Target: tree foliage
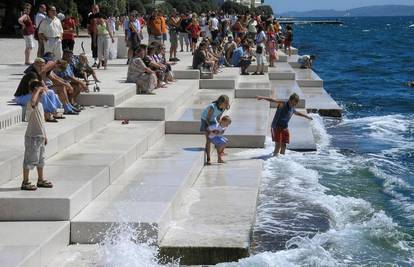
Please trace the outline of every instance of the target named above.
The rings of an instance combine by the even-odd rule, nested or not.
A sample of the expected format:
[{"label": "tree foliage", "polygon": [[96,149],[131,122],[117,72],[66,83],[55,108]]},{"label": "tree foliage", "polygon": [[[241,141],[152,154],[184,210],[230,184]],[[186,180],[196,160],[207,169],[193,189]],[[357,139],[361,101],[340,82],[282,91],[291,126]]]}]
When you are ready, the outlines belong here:
[{"label": "tree foliage", "polygon": [[235,2],[230,1],[226,1],[221,7],[222,10],[227,13],[232,14],[245,14],[250,11],[249,7],[243,5]]},{"label": "tree foliage", "polygon": [[257,14],[262,14],[268,16],[273,15],[274,13],[272,7],[268,5],[264,5],[254,8],[252,8],[252,12],[256,13]]}]

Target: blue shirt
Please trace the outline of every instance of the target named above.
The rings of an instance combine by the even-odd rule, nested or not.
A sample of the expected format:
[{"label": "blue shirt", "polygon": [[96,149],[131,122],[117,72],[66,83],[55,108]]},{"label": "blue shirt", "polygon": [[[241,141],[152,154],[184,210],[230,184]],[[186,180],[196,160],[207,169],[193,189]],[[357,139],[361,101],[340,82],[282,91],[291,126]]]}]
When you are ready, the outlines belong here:
[{"label": "blue shirt", "polygon": [[295,112],[296,110],[292,107],[289,106],[288,102],[286,102],[283,106],[283,107],[277,109],[276,113],[273,119],[271,127],[274,128],[279,128],[286,129],[288,128],[288,124],[291,118]]},{"label": "blue shirt", "polygon": [[243,49],[241,46],[237,48],[233,51],[232,59],[231,62],[233,66],[238,66],[241,58],[243,57],[244,53]]},{"label": "blue shirt", "polygon": [[201,115],[201,119],[207,121],[208,119],[208,113],[211,108],[213,111],[212,116],[211,116],[209,121],[207,122],[212,122],[215,124],[219,123],[218,122],[218,117],[222,115],[223,111],[217,107],[216,103],[211,103],[204,109]]},{"label": "blue shirt", "polygon": [[67,65],[66,69],[63,71],[55,71],[55,74],[64,79],[67,80],[71,77],[75,76],[74,75],[72,68],[70,65]]}]

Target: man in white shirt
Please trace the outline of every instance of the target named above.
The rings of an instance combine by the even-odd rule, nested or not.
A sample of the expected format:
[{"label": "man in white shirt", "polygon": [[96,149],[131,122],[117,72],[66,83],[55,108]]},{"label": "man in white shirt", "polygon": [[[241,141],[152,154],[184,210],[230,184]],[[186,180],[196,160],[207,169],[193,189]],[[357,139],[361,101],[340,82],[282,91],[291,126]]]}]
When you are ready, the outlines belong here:
[{"label": "man in white shirt", "polygon": [[49,6],[47,10],[47,18],[40,24],[39,29],[39,37],[44,43],[44,53],[51,52],[55,55],[55,59],[61,59],[62,55],[62,41],[63,29],[60,20],[56,16],[56,8],[53,6]]},{"label": "man in white shirt", "polygon": [[215,41],[218,35],[219,31],[219,22],[217,18],[215,13],[212,13],[210,17],[209,26],[210,32],[211,30],[212,40]]},{"label": "man in white shirt", "polygon": [[[46,6],[45,4],[41,4],[39,7],[39,10],[35,17],[35,23],[36,31],[38,31],[40,23],[45,19],[46,19]],[[36,37],[38,41],[38,48],[37,55],[38,57],[42,57],[44,54],[44,46],[43,42],[40,38]]]}]

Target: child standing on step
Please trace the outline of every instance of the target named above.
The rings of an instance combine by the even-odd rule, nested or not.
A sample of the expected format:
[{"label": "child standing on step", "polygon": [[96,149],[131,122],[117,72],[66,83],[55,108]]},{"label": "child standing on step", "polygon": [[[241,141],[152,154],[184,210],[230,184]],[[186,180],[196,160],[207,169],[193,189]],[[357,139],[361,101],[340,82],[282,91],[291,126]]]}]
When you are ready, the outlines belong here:
[{"label": "child standing on step", "polygon": [[[26,113],[27,129],[25,135],[25,148],[23,166],[23,181],[21,186],[21,190],[27,190],[32,191],[37,189],[38,187],[49,188],[53,187],[52,183],[43,178],[44,157],[45,149],[45,145],[47,145],[47,139],[44,124],[44,113],[42,104],[39,102],[43,92],[47,91],[47,87],[45,87],[41,81],[33,80],[30,84],[30,90],[32,94],[31,101],[28,102],[26,108]],[[37,168],[38,177],[37,186],[31,184],[29,180],[29,171],[35,167]]]},{"label": "child standing on step", "polygon": [[225,110],[227,110],[230,108],[229,97],[226,95],[221,95],[218,99],[207,106],[203,111],[201,115],[201,121],[200,132],[205,133],[206,141],[205,147],[206,157],[207,155],[206,161],[206,165],[211,165],[210,152],[211,141],[209,137],[208,127],[212,125],[216,125],[220,119]]},{"label": "child standing on step", "polygon": [[218,159],[218,163],[226,163],[223,159],[224,154],[224,150],[226,147],[228,143],[228,139],[225,137],[223,135],[225,131],[231,123],[231,118],[228,116],[223,116],[220,120],[218,124],[212,125],[208,127],[207,131],[209,135],[208,137],[211,142],[216,147],[217,151]]},{"label": "child standing on step", "polygon": [[266,100],[270,102],[274,102],[278,104],[276,113],[273,119],[271,127],[272,141],[275,142],[275,148],[272,156],[277,156],[280,154],[285,154],[286,147],[290,140],[290,135],[288,127],[288,124],[293,114],[312,120],[312,117],[298,111],[297,112],[295,108],[299,102],[299,96],[294,92],[289,98],[287,102],[280,101],[269,97],[257,96],[257,100]]}]

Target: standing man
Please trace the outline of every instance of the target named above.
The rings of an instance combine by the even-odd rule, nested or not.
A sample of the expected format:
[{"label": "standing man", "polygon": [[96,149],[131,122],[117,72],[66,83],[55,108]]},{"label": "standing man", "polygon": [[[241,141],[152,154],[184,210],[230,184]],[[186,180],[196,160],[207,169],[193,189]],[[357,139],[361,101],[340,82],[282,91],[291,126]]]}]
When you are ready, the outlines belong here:
[{"label": "standing man", "polygon": [[75,43],[76,23],[76,19],[69,14],[68,14],[62,22],[62,26],[64,31],[63,34],[62,47],[63,51],[66,50],[71,50],[73,51]]},{"label": "standing man", "polygon": [[211,32],[213,42],[214,41],[215,41],[218,35],[219,31],[219,21],[216,17],[216,14],[214,13],[212,13],[210,17],[209,26],[209,28]]},{"label": "standing man", "polygon": [[40,23],[45,19],[46,19],[46,6],[45,4],[41,4],[39,7],[38,13],[36,14],[35,19],[35,28],[36,26],[35,33],[35,38],[36,38],[38,42],[38,46],[37,57],[42,57],[44,54],[44,46],[43,42],[38,36],[38,32]]},{"label": "standing man", "polygon": [[163,43],[163,27],[167,28],[166,27],[162,25],[165,23],[165,19],[163,19],[159,10],[155,9],[154,12],[149,21],[148,27],[150,34],[150,38],[149,43],[153,42],[151,41],[156,41],[160,43]]},{"label": "standing man", "polygon": [[125,26],[125,33],[127,40],[128,48],[128,63],[133,56],[135,51],[140,45],[141,40],[142,36],[142,29],[141,24],[138,18],[138,12],[134,10],[130,14],[128,22]]},{"label": "standing man", "polygon": [[189,35],[187,29],[191,22],[191,19],[186,16],[186,15],[182,13],[181,16],[179,31],[179,40],[181,49],[180,52],[184,52],[183,48],[184,42],[186,46],[186,51],[189,52]]},{"label": "standing man", "polygon": [[170,44],[171,42],[170,51],[170,61],[180,61],[177,57],[178,39],[178,32],[180,25],[180,18],[177,14],[177,12],[175,8],[174,8],[169,19],[169,26]]},{"label": "standing man", "polygon": [[87,23],[88,33],[90,34],[91,38],[91,45],[92,55],[94,59],[94,63],[92,67],[97,67],[97,60],[98,56],[97,47],[97,20],[102,16],[99,12],[99,7],[96,3],[95,5],[92,5],[92,11],[88,16]]},{"label": "standing man", "polygon": [[49,52],[53,53],[56,59],[60,59],[62,55],[62,41],[63,29],[60,20],[56,16],[56,6],[49,6],[47,9],[47,18],[40,24],[39,29],[39,39],[44,42],[44,51],[45,53]]}]

